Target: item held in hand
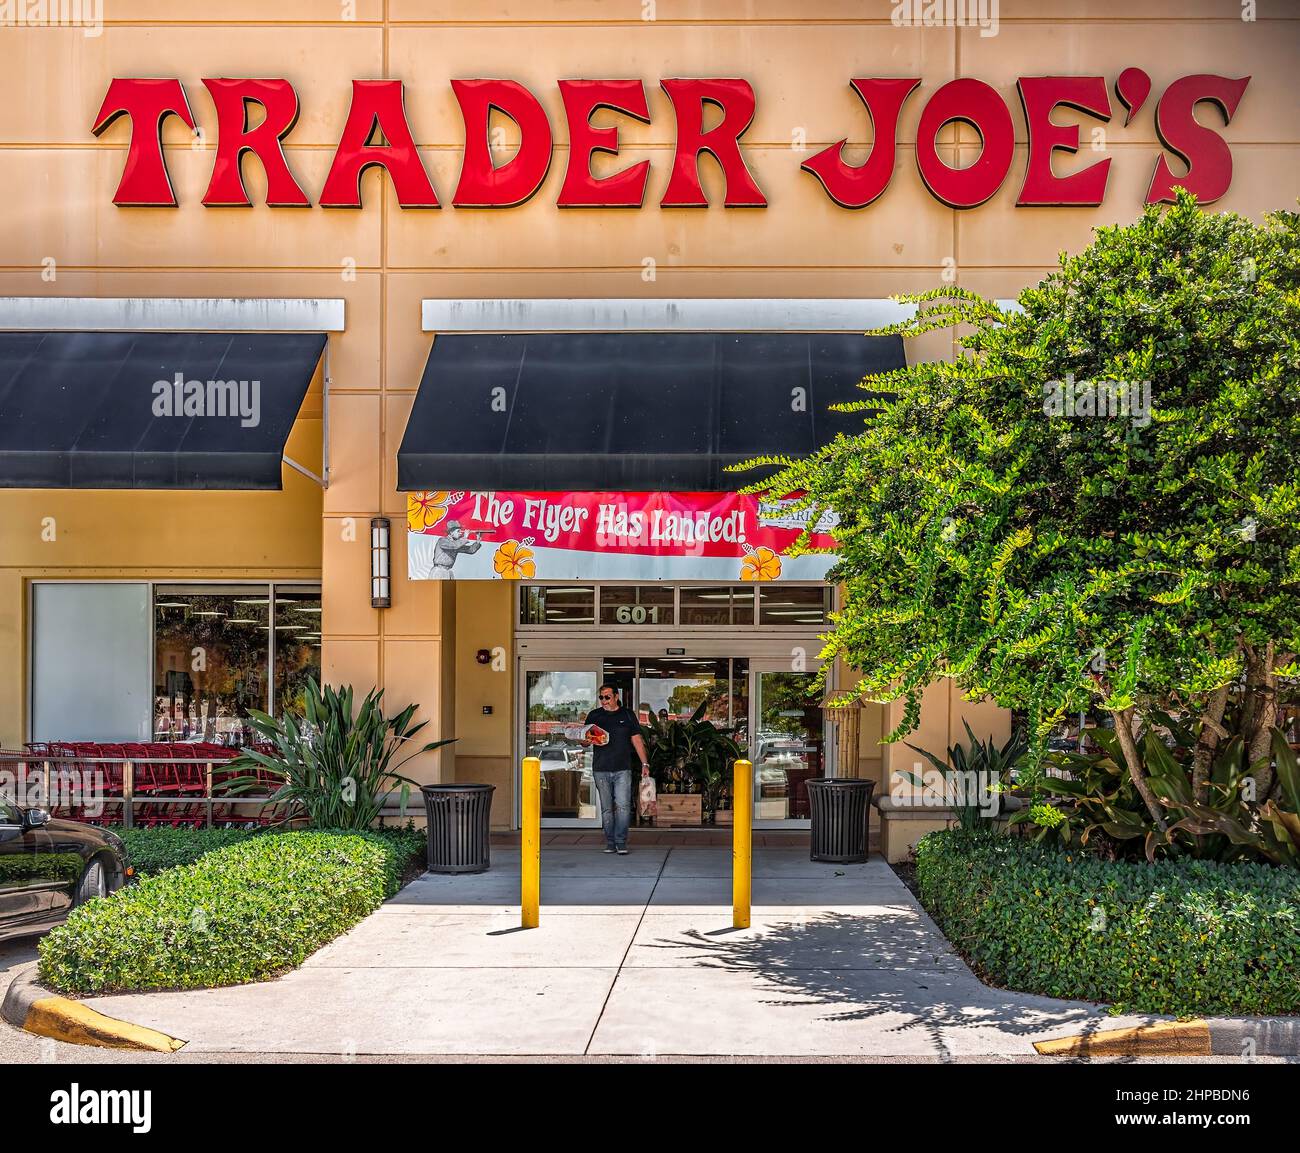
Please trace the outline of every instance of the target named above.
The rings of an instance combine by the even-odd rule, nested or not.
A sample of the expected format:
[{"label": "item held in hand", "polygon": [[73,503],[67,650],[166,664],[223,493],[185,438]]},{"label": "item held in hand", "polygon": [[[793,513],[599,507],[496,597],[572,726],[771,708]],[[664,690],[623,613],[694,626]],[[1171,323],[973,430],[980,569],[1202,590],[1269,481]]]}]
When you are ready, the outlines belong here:
[{"label": "item held in hand", "polygon": [[657,814],[657,805],[656,784],[654,778],[649,776],[643,776],[639,784],[639,814],[642,819],[647,819]]},{"label": "item held in hand", "polygon": [[586,737],[591,741],[593,745],[602,746],[608,744],[610,738],[608,732],[596,725],[590,725],[586,732]]}]

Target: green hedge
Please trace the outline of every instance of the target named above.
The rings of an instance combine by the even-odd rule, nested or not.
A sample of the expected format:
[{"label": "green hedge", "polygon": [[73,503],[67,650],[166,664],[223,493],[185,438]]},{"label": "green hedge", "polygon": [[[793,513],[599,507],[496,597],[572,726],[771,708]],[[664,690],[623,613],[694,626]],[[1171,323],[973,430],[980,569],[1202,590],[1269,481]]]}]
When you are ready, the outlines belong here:
[{"label": "green hedge", "polygon": [[972,838],[955,829],[926,835],[917,847],[916,879],[922,902],[951,942],[982,977],[1005,988],[1057,997],[1114,1003],[1118,1009],[1175,1014],[1294,1014],[1300,1010],[1300,871],[1251,863],[1225,865],[1209,861],[1109,862],[1002,836]]},{"label": "green hedge", "polygon": [[164,869],[192,863],[208,852],[238,843],[253,834],[253,830],[243,829],[150,827],[127,829],[119,827],[113,830],[125,843],[129,860],[139,875],[152,875]]},{"label": "green hedge", "polygon": [[207,853],[193,863],[170,868],[108,898],[95,899],[72,912],[65,924],[51,931],[39,945],[41,981],[63,992],[90,993],[151,989],[208,987],[268,979],[295,967],[323,945],[354,926],[397,890],[411,863],[415,834],[404,829],[374,832],[305,832],[261,833]]},{"label": "green hedge", "polygon": [[[112,830],[125,842],[130,862],[140,876],[154,875],[164,869],[192,863],[211,851],[241,842],[252,836],[267,835],[255,829],[228,829],[155,826],[129,829],[117,827]],[[422,859],[425,849],[425,834],[409,823],[405,828],[386,828],[371,830],[369,834],[386,839],[403,860],[415,864],[418,857]]]},{"label": "green hedge", "polygon": [[[385,896],[391,896],[397,892],[410,874],[423,870],[426,862],[427,836],[423,829],[417,829],[411,821],[405,827],[387,827],[371,829],[362,834],[368,839],[383,845],[386,851],[384,866]],[[353,831],[329,830],[335,835],[352,835]]]}]

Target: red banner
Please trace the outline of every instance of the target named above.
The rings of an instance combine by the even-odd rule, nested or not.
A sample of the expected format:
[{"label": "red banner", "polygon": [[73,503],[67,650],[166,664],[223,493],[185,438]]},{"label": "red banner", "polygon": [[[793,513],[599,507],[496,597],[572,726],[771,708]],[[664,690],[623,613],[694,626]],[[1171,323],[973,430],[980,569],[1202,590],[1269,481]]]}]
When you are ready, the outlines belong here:
[{"label": "red banner", "polygon": [[[447,490],[408,493],[408,573],[411,579],[672,580],[821,580],[836,558],[829,552],[791,558],[788,553],[809,522],[809,511],[791,512],[792,499],[760,502],[756,496],[733,493],[461,492]],[[834,551],[835,515],[827,512],[813,528],[810,546]]]}]

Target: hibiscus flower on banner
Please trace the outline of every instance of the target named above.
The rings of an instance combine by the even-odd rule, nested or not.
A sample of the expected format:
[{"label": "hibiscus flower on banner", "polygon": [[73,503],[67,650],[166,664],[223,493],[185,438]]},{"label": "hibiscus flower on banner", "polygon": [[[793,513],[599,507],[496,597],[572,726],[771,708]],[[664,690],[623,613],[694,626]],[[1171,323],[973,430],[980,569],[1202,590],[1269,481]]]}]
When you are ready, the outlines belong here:
[{"label": "hibiscus flower on banner", "polygon": [[[740,493],[461,492],[446,490],[408,493],[408,573],[411,579],[808,581],[822,579],[835,560],[835,514],[828,512],[811,524],[812,510],[796,510],[794,497],[770,502]],[[789,555],[806,528],[810,533],[803,556]]]}]

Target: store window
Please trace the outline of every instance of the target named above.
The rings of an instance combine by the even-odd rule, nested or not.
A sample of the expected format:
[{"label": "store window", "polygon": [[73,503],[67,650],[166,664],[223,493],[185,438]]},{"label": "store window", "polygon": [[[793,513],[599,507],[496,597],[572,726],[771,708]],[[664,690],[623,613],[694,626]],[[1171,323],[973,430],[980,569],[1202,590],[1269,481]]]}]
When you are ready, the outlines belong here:
[{"label": "store window", "polygon": [[761,586],[759,592],[759,623],[774,625],[822,625],[827,623],[831,606],[831,586],[778,585]]},{"label": "store window", "polygon": [[289,711],[301,714],[305,707],[305,695],[308,679],[320,680],[321,626],[321,595],[319,587],[276,585],[274,605],[276,625],[275,632],[275,668],[273,714]]},{"label": "store window", "polygon": [[160,741],[206,741],[232,744],[252,737],[246,719],[250,708],[265,710],[268,704],[269,623],[271,619],[270,590],[243,586],[209,587],[162,584],[155,589],[155,700],[154,739]]},{"label": "store window", "polygon": [[670,586],[631,585],[627,586],[601,586],[600,591],[600,620],[603,625],[672,625],[674,621],[674,589]]},{"label": "store window", "polygon": [[833,602],[833,589],[826,584],[724,585],[680,585],[671,582],[521,585],[518,618],[520,627],[588,626],[594,628],[668,629],[676,627],[717,628],[746,627],[781,627],[802,630],[827,625]]},{"label": "store window", "polygon": [[236,745],[252,740],[249,709],[269,712],[300,711],[308,678],[320,680],[321,602],[318,584],[248,584],[36,582],[32,593],[32,741],[206,741]]},{"label": "store window", "polygon": [[32,586],[31,740],[39,741],[138,741],[147,739],[149,724],[149,585],[145,583],[39,582]]},{"label": "store window", "polygon": [[747,713],[747,662],[742,659],[677,657],[673,658],[643,658],[638,661],[635,697],[635,707],[644,725],[653,716],[663,723],[689,719],[702,707],[699,718],[724,729],[740,722],[742,712]]},{"label": "store window", "polygon": [[755,587],[751,586],[718,586],[682,587],[680,591],[681,624],[691,626],[712,625],[717,626],[740,625],[754,625]]},{"label": "store window", "polygon": [[521,612],[521,625],[592,624],[595,619],[595,589],[591,586],[577,586],[563,585],[549,586],[531,585],[526,587]]}]

